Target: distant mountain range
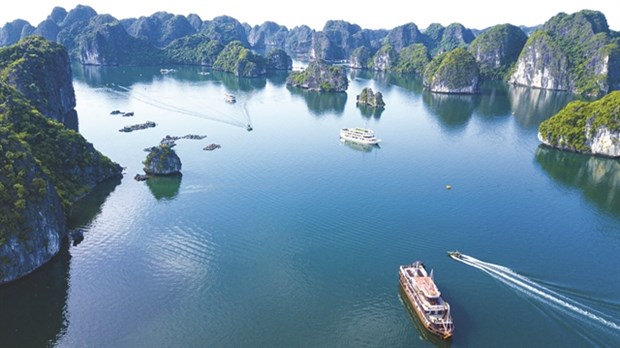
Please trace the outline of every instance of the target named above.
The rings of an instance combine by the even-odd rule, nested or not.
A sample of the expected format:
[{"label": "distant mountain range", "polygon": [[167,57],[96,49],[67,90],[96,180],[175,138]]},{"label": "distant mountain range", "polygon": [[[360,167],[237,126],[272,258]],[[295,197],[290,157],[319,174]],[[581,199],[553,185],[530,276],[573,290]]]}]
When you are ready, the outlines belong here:
[{"label": "distant mountain range", "polygon": [[[447,25],[433,24],[421,31],[413,22],[397,26],[390,30],[370,30],[342,20],[329,20],[319,32],[301,24],[291,29],[270,21],[252,27],[226,15],[203,21],[196,13],[185,16],[159,12],[143,17],[118,20],[110,15],[100,15],[91,7],[80,5],[69,11],[56,6],[47,18],[36,26],[19,19],[6,24],[0,31],[0,45],[10,45],[27,36],[39,35],[62,44],[67,48],[72,59],[83,64],[108,65],[197,64],[233,73],[238,76],[259,76],[275,69],[291,69],[290,58],[345,63],[354,68],[424,75],[431,61],[441,57],[442,64],[435,63],[434,76],[428,75],[429,87],[438,86],[437,92],[478,91],[473,85],[484,79],[502,79],[515,84],[545,89],[563,90],[590,95],[602,95],[620,87],[619,33],[610,30],[604,15],[600,12],[584,10],[570,15],[561,13],[539,26],[525,27],[503,24],[481,30],[469,29],[458,23]],[[455,66],[456,61],[442,56],[460,47],[472,55],[476,64]],[[459,73],[467,69],[459,83],[466,86],[457,86],[451,77]],[[264,55],[274,50],[279,50],[270,56]],[[468,56],[461,52],[460,58]]]}]

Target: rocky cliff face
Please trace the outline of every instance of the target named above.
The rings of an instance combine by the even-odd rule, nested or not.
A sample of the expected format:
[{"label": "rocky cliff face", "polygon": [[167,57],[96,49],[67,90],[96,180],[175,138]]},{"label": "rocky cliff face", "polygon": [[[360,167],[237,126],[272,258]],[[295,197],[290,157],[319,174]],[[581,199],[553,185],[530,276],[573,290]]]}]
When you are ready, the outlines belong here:
[{"label": "rocky cliff face", "polygon": [[303,26],[298,26],[289,31],[285,40],[284,49],[287,53],[295,57],[307,56],[311,49],[313,42],[314,31],[309,27],[305,25],[301,25]]},{"label": "rocky cliff face", "polygon": [[396,52],[400,52],[403,48],[411,45],[415,43],[422,43],[425,41],[424,36],[419,30],[417,26],[413,23],[410,23],[396,27],[390,31],[384,40],[384,44],[389,44]]},{"label": "rocky cliff face", "polygon": [[445,28],[443,32],[442,37],[437,49],[434,53],[439,54],[453,50],[460,47],[465,47],[473,41],[475,37],[471,30],[466,28],[460,23],[452,23]]},{"label": "rocky cliff face", "polygon": [[44,174],[41,168],[36,162],[29,150],[28,145],[23,143],[15,134],[6,128],[0,128],[0,146],[4,154],[0,158],[1,173],[0,178],[0,243],[0,284],[9,282],[29,273],[48,261],[60,250],[61,241],[66,235],[64,215],[61,208],[60,199],[53,186],[48,176]]},{"label": "rocky cliff face", "polygon": [[425,71],[423,82],[424,86],[434,92],[456,94],[471,94],[478,93],[481,81],[479,71],[475,59],[472,54],[463,48],[459,48],[435,57],[428,65]]},{"label": "rocky cliff face", "polygon": [[292,70],[292,58],[281,49],[273,49],[267,54],[266,59],[266,70]]},{"label": "rocky cliff face", "polygon": [[238,41],[245,47],[249,47],[249,45],[245,29],[241,23],[234,18],[227,16],[219,16],[210,21],[204,23],[201,33],[205,34],[209,39],[218,41],[225,45],[233,41]]},{"label": "rocky cliff face", "polygon": [[5,46],[14,44],[22,38],[22,34],[25,30],[26,34],[30,30],[31,26],[26,20],[18,19],[11,22],[5,24],[0,30],[0,46]]},{"label": "rocky cliff face", "polygon": [[561,48],[550,36],[543,32],[539,31],[531,36],[520,55],[514,71],[509,80],[512,84],[552,90],[569,90],[572,86],[571,79],[569,75],[569,64],[568,59]]},{"label": "rocky cliff face", "polygon": [[371,61],[371,52],[369,48],[363,46],[359,47],[353,51],[349,60],[349,67],[356,69],[367,69]]},{"label": "rocky cliff face", "polygon": [[182,166],[181,161],[175,151],[168,145],[153,146],[144,162],[144,172],[150,175],[170,175],[179,174]]},{"label": "rocky cliff face", "polygon": [[201,18],[196,14],[192,14],[194,13],[190,14],[187,17],[188,22],[190,23],[196,32],[200,32],[202,30],[203,22]]},{"label": "rocky cliff face", "polygon": [[538,137],[543,144],[564,150],[613,157],[620,157],[620,91],[615,91],[598,100],[593,102],[576,101],[570,103],[558,113],[542,123],[539,128]]},{"label": "rocky cliff face", "polygon": [[153,46],[161,48],[166,46],[176,39],[195,34],[196,30],[184,16],[175,15],[165,12],[157,12],[152,15],[147,17],[140,17],[127,28],[127,33],[133,37],[147,41]]},{"label": "rocky cliff face", "polygon": [[330,92],[344,92],[348,87],[348,81],[345,69],[341,66],[331,66],[321,61],[311,61],[305,70],[301,71],[292,71],[287,80],[287,84],[291,86],[317,91]]},{"label": "rocky cliff face", "polygon": [[[22,58],[14,62],[7,77],[7,82],[21,92],[43,114],[64,124],[70,128],[74,128],[77,123],[77,114],[75,110],[76,103],[72,81],[72,76],[68,54],[64,48],[57,44],[48,44],[34,37],[29,37],[20,42],[20,44],[12,47],[6,48],[0,56],[1,60],[10,61],[9,56],[17,56]],[[45,55],[38,54],[44,47],[46,51]]]},{"label": "rocky cliff face", "polygon": [[620,47],[617,37],[609,30],[605,16],[600,12],[584,10],[570,15],[561,13],[547,21],[543,28],[530,36],[517,63],[515,71],[510,78],[510,82],[514,84],[546,89],[556,89],[594,96],[600,96],[620,86]]},{"label": "rocky cliff face", "polygon": [[56,41],[58,34],[61,29],[54,21],[50,19],[46,19],[39,24],[34,31],[33,35],[37,36],[41,36],[50,41]]},{"label": "rocky cliff face", "polygon": [[385,44],[376,52],[371,61],[369,65],[370,69],[380,71],[388,71],[396,65],[398,59],[398,55],[395,49],[389,44]]},{"label": "rocky cliff face", "polygon": [[288,29],[285,27],[272,22],[268,21],[259,26],[252,27],[248,35],[248,41],[251,46],[255,48],[262,49],[269,47],[284,49],[286,39],[288,35]]},{"label": "rocky cliff face", "polygon": [[76,132],[45,116],[43,111],[51,114],[68,106],[72,111],[75,103],[73,90],[66,51],[60,46],[40,38],[33,37],[22,40],[15,46],[0,49],[0,144],[2,156],[0,156],[0,266],[0,283],[11,281],[29,273],[43,264],[59,251],[61,241],[66,235],[64,220],[73,202],[87,194],[94,186],[110,177],[121,176],[122,168],[98,152]]},{"label": "rocky cliff face", "polygon": [[108,15],[98,15],[90,20],[88,26],[83,29],[81,33],[77,34],[75,40],[77,47],[77,58],[79,62],[85,65],[142,65],[157,64],[163,62],[163,52],[150,45],[147,41],[135,38],[129,35],[119,21]]},{"label": "rocky cliff face", "polygon": [[492,28],[476,37],[467,49],[474,55],[479,66],[481,75],[485,78],[498,80],[503,78],[512,67],[517,60],[522,49],[528,39],[525,33],[518,27],[508,24],[493,26]]},{"label": "rocky cliff face", "polygon": [[265,58],[252,52],[237,41],[233,41],[226,45],[217,58],[213,66],[214,69],[231,73],[239,77],[256,77],[266,75],[266,62]]},{"label": "rocky cliff face", "polygon": [[322,31],[315,33],[310,54],[311,59],[332,60],[345,60],[349,58],[353,50],[361,46],[370,46],[368,39],[359,25],[352,24],[345,21],[334,21],[330,20],[325,25]]}]

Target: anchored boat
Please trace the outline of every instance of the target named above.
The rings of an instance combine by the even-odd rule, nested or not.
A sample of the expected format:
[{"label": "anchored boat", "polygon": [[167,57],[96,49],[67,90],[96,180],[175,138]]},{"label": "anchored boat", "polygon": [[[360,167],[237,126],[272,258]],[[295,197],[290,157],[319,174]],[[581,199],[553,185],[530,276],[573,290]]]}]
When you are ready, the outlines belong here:
[{"label": "anchored boat", "polygon": [[378,144],[381,140],[377,138],[372,130],[365,128],[355,127],[357,128],[345,128],[341,129],[340,134],[340,138],[346,140],[357,143],[368,145],[374,145]]},{"label": "anchored boat", "polygon": [[407,299],[423,326],[430,332],[443,339],[447,339],[451,337],[454,329],[449,304],[444,300],[431,275],[428,274],[422,262],[417,261],[409,265],[400,266],[399,274],[400,284],[405,294]]}]

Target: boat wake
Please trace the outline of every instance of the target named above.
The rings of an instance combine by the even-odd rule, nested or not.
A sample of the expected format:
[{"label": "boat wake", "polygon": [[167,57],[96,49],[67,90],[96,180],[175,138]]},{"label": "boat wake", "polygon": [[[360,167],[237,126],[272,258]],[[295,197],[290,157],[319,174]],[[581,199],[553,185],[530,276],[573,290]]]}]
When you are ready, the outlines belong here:
[{"label": "boat wake", "polygon": [[198,112],[165,102],[162,100],[123,86],[112,84],[106,89],[110,92],[121,95],[128,96],[143,103],[165,111],[182,114],[189,116],[196,117],[227,124],[234,126],[251,129],[251,122],[245,101],[242,105],[242,110],[236,114],[232,114],[213,109],[203,104],[200,109],[209,111],[210,113]]},{"label": "boat wake", "polygon": [[609,331],[613,331],[616,335],[620,334],[620,324],[614,321],[611,317],[575,300],[548,288],[536,282],[529,278],[517,273],[509,268],[499,265],[482,261],[470,256],[458,253],[453,253],[449,255],[454,259],[468,265],[483,271],[508,286],[512,289],[526,295],[535,300],[548,304],[553,308],[576,319],[580,320],[588,324],[595,324],[602,328],[606,328]]}]

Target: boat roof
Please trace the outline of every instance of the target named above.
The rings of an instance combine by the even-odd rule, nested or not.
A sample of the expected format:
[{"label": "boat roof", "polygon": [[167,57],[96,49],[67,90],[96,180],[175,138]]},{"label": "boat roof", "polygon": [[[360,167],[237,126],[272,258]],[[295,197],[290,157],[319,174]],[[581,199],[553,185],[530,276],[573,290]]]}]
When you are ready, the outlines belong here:
[{"label": "boat roof", "polygon": [[431,298],[435,298],[440,296],[440,293],[434,282],[431,278],[427,276],[421,277],[422,276],[418,276],[413,278],[426,297]]}]

